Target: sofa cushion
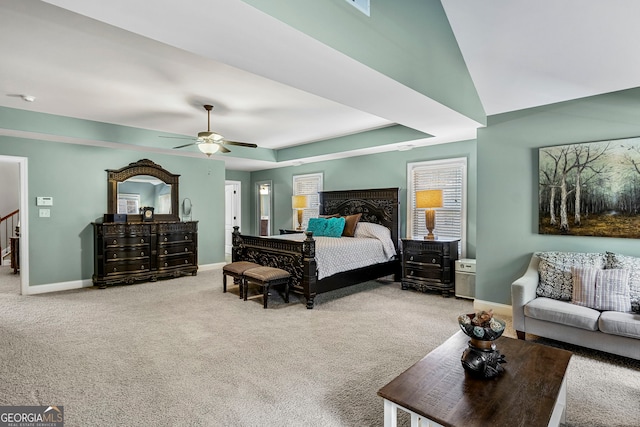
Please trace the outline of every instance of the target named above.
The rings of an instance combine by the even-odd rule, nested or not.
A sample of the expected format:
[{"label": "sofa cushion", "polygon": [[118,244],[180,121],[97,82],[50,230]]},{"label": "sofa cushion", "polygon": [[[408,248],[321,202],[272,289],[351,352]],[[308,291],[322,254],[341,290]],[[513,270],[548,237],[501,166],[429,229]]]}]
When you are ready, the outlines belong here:
[{"label": "sofa cushion", "polygon": [[640,339],[640,314],[634,313],[626,313],[611,311],[603,311],[598,322],[600,330],[605,333],[638,339]]},{"label": "sofa cushion", "polygon": [[573,304],[589,307],[598,310],[609,310],[625,312],[631,311],[631,307],[629,293],[629,270],[623,269],[613,269],[603,270],[595,268],[588,268],[572,267],[571,270],[573,280],[572,299]]},{"label": "sofa cushion", "polygon": [[606,252],[606,269],[617,269],[621,268],[630,270],[629,281],[629,291],[631,307],[632,311],[640,313],[640,258],[618,254],[610,252]]},{"label": "sofa cushion", "polygon": [[539,275],[539,282],[536,292],[538,296],[568,301],[572,299],[572,280],[571,267],[592,267],[601,269],[605,268],[605,253],[557,252],[539,252],[535,255],[541,259],[538,267]]},{"label": "sofa cushion", "polygon": [[526,304],[524,308],[524,312],[525,316],[540,320],[571,326],[587,330],[594,331],[598,330],[598,319],[600,315],[599,311],[586,307],[579,306],[571,303],[550,298],[542,297],[538,297]]}]

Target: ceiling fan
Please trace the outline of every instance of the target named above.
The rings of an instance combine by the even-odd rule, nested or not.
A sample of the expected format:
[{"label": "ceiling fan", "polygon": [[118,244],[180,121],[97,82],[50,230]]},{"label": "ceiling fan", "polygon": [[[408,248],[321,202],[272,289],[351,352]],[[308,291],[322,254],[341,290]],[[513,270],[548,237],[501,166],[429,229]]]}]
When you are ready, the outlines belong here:
[{"label": "ceiling fan", "polygon": [[213,105],[203,105],[204,109],[208,111],[207,131],[198,132],[197,138],[165,137],[165,138],[188,139],[194,139],[195,142],[174,147],[172,149],[179,149],[193,145],[197,145],[200,151],[204,153],[208,156],[217,152],[226,153],[231,151],[224,145],[232,145],[253,148],[257,148],[256,144],[232,141],[227,140],[221,135],[210,130],[210,113],[213,108]]}]

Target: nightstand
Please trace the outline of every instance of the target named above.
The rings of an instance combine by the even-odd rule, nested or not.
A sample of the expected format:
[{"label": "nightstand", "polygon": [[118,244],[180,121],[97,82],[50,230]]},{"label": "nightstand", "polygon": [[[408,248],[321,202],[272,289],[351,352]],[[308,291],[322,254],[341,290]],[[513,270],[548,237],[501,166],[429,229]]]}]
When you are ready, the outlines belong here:
[{"label": "nightstand", "polygon": [[287,234],[292,234],[303,233],[304,231],[304,230],[286,229],[279,229],[279,231],[280,235]]},{"label": "nightstand", "polygon": [[402,239],[402,289],[414,288],[421,291],[432,290],[441,291],[443,296],[447,297],[454,292],[454,278],[455,262],[458,258],[458,250],[459,240],[424,240]]}]

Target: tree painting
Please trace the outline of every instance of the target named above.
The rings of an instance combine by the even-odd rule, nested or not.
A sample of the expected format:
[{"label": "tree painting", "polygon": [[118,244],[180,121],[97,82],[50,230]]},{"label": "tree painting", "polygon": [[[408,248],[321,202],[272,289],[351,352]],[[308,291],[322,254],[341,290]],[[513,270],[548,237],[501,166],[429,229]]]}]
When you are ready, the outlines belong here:
[{"label": "tree painting", "polygon": [[545,234],[631,238],[640,238],[640,137],[634,138],[540,148],[539,156],[539,234]]}]

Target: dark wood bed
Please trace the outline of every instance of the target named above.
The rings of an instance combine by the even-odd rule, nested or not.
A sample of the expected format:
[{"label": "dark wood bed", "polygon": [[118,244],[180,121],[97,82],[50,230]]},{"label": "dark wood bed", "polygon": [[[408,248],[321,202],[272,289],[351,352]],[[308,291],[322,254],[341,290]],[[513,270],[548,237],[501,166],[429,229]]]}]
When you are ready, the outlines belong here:
[{"label": "dark wood bed", "polygon": [[340,273],[318,280],[315,252],[315,241],[311,233],[306,233],[305,241],[293,241],[271,237],[261,237],[240,234],[238,227],[234,227],[232,257],[233,261],[249,261],[286,270],[292,275],[292,291],[303,294],[306,300],[306,308],[313,309],[316,295],[393,274],[395,280],[399,281],[401,270],[399,243],[399,188],[379,189],[319,192],[319,215],[339,214],[343,216],[361,213],[360,221],[380,224],[390,229],[392,239],[398,255],[390,261]]}]

